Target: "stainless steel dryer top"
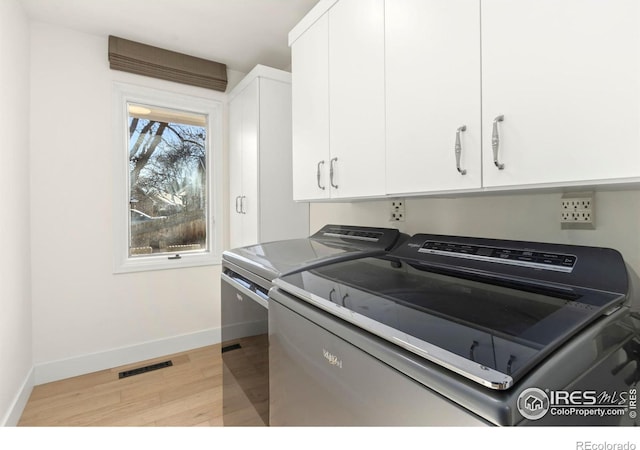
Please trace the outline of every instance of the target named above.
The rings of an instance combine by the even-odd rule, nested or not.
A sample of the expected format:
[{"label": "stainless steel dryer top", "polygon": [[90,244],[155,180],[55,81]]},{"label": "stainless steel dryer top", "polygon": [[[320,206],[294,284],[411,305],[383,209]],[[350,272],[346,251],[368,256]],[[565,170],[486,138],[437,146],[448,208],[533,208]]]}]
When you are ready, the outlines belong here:
[{"label": "stainless steel dryer top", "polygon": [[329,224],[323,227],[309,238],[285,240],[267,242],[229,250],[223,253],[223,260],[236,265],[266,280],[272,281],[279,276],[319,265],[361,256],[378,254],[392,249],[407,236],[402,234],[396,229],[358,226],[336,225]]}]

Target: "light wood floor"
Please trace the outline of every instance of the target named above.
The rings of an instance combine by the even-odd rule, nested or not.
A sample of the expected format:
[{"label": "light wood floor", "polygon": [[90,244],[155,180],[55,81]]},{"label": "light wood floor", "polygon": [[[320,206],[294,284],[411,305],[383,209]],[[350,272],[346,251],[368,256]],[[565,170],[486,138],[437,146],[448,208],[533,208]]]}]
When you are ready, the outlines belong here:
[{"label": "light wood floor", "polygon": [[[186,352],[146,361],[36,386],[33,390],[18,426],[222,426],[222,379],[223,367],[219,344]],[[120,379],[117,373],[124,371],[171,359],[173,366]]]}]

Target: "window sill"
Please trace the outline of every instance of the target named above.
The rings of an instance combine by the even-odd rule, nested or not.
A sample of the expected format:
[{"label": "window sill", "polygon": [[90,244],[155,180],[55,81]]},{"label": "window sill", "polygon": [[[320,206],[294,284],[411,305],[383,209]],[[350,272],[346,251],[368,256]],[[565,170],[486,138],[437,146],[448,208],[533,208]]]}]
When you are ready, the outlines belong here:
[{"label": "window sill", "polygon": [[208,254],[181,254],[179,259],[170,259],[176,255],[161,255],[144,257],[144,256],[132,258],[120,262],[114,269],[115,274],[151,271],[190,268],[195,267],[221,265],[221,258],[216,255],[212,255]]}]

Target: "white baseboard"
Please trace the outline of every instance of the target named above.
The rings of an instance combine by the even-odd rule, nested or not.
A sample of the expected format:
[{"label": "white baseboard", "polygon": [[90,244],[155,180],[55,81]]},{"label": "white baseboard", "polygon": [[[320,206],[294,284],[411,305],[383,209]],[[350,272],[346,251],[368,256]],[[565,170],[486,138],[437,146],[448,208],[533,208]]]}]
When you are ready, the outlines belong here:
[{"label": "white baseboard", "polygon": [[35,377],[35,385],[42,384],[124,365],[186,351],[197,348],[220,343],[221,339],[221,333],[219,328],[213,328],[194,333],[167,338],[101,352],[94,353],[66,359],[38,364],[34,367]]},{"label": "white baseboard", "polygon": [[34,368],[32,368],[25,379],[8,412],[0,423],[0,427],[13,426],[17,426],[33,389],[35,383]]}]

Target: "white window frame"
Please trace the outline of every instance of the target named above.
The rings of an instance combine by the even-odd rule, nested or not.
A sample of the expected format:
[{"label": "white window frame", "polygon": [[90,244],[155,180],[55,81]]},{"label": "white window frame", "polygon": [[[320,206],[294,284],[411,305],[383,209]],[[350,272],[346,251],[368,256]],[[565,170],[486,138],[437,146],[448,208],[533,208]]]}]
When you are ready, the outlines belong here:
[{"label": "white window frame", "polygon": [[[114,199],[113,204],[114,230],[114,273],[123,273],[193,267],[220,264],[222,248],[222,188],[223,101],[124,83],[118,81],[114,86],[114,176]],[[137,255],[133,258],[129,254],[129,224],[130,220],[129,185],[128,112],[127,103],[147,104],[169,109],[182,110],[202,114],[208,117],[206,160],[207,180],[207,247],[204,251],[180,254],[180,259],[169,259],[170,255]]]}]

